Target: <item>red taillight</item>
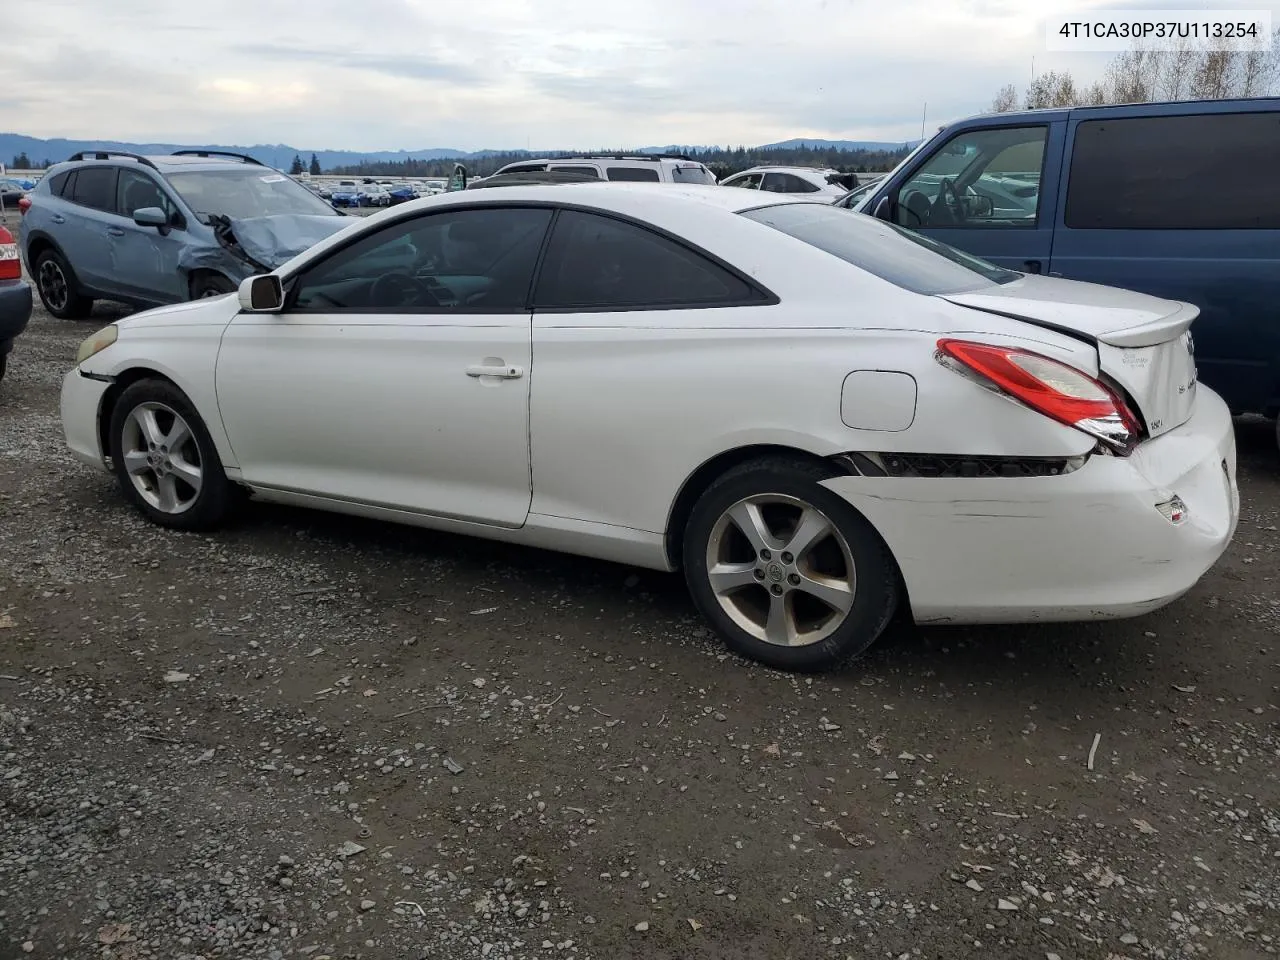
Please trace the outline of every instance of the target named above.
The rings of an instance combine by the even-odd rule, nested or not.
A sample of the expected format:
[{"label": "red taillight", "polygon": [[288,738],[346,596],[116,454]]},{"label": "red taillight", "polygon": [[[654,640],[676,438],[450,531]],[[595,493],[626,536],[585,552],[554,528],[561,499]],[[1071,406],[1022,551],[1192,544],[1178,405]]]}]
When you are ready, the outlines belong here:
[{"label": "red taillight", "polygon": [[0,280],[8,280],[21,279],[21,266],[17,246],[11,233],[5,227],[0,227]]},{"label": "red taillight", "polygon": [[1120,396],[1106,385],[1075,368],[1043,355],[1022,349],[951,339],[937,341],[937,359],[945,366],[1024,404],[1042,414],[1105,442],[1113,449],[1122,453],[1130,453],[1141,432],[1138,420]]},{"label": "red taillight", "polygon": [[21,215],[25,216],[26,212],[30,209],[32,202],[29,197],[24,196],[18,200],[18,207]]}]

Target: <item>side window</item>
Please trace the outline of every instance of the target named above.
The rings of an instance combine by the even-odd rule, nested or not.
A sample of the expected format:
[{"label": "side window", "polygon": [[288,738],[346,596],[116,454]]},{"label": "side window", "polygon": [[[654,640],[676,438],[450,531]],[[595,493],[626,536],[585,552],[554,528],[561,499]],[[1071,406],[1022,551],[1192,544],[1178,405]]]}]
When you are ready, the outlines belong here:
[{"label": "side window", "polygon": [[1075,130],[1065,210],[1065,226],[1080,229],[1280,229],[1280,194],[1273,184],[1280,167],[1280,114],[1272,112],[1124,118],[1081,122]]},{"label": "side window", "polygon": [[148,207],[159,207],[172,220],[176,211],[172,202],[154,180],[142,173],[134,170],[121,169],[119,174],[117,188],[116,210],[120,215],[131,218],[136,210]]},{"label": "side window", "polygon": [[762,175],[758,173],[753,174],[746,174],[731,178],[725,181],[722,185],[750,189],[760,189]]},{"label": "side window", "polygon": [[452,311],[487,313],[525,310],[537,257],[552,215],[548,208],[490,208],[443,211],[392,224],[338,251],[298,277],[290,310],[304,312],[378,312],[433,313]]},{"label": "side window", "polygon": [[503,170],[504,173],[513,174],[517,173],[540,172],[547,170],[547,164],[543,163],[530,163],[528,164],[522,164],[509,167]]},{"label": "side window", "polygon": [[660,182],[660,177],[657,169],[628,167],[608,167],[606,171],[608,181],[650,182]]},{"label": "side window", "polygon": [[1035,227],[1039,211],[1040,188],[1048,126],[1038,126],[976,130],[959,134],[943,145],[900,187],[893,207],[895,223],[913,230],[932,227],[997,229]]},{"label": "side window", "polygon": [[58,174],[50,179],[49,186],[50,193],[55,196],[61,196],[66,185],[70,177],[74,175],[74,171],[66,171]]},{"label": "side window", "polygon": [[553,165],[548,167],[548,171],[557,171],[570,172],[599,179],[599,172],[594,166],[585,164],[579,164],[575,165]]},{"label": "side window", "polygon": [[70,199],[75,203],[98,210],[109,211],[114,209],[117,167],[93,166],[78,169]]},{"label": "side window", "polygon": [[772,172],[765,175],[762,188],[766,191],[784,193],[801,193],[818,192],[820,188],[792,174],[779,172]]},{"label": "side window", "polygon": [[557,218],[534,298],[535,308],[613,310],[727,305],[758,299],[754,290],[746,282],[705,257],[646,228],[612,218],[566,209]]}]

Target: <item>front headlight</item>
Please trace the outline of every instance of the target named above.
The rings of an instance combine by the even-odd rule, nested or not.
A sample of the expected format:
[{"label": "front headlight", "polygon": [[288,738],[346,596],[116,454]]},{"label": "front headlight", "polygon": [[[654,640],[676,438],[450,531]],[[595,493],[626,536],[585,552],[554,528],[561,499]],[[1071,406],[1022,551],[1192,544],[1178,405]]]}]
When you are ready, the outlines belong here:
[{"label": "front headlight", "polygon": [[82,342],[77,351],[76,362],[77,366],[112,344],[116,342],[118,333],[116,325],[112,324],[103,328]]}]

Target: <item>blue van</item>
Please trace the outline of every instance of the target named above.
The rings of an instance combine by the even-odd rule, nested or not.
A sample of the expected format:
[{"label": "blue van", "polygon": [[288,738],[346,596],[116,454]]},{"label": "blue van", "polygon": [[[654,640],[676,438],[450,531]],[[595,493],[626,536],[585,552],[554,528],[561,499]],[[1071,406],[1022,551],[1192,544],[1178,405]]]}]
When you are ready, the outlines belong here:
[{"label": "blue van", "polygon": [[1220,394],[1235,413],[1280,414],[1280,97],[1151,103],[1023,111],[979,116],[948,125],[918,147],[874,188],[837,203],[910,228],[1010,269],[1121,287],[1196,304],[1202,312],[1192,328],[1200,380]]}]

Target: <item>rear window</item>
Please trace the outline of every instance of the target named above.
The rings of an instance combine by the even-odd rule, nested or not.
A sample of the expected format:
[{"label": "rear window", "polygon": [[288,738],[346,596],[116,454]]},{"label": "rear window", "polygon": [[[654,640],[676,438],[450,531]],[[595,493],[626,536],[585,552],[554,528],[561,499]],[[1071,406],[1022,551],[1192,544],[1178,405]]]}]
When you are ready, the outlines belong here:
[{"label": "rear window", "polygon": [[672,172],[673,182],[705,184],[716,184],[716,179],[706,167],[700,164],[685,164],[673,165]]},{"label": "rear window", "polygon": [[1004,269],[947,245],[887,222],[828,205],[805,202],[775,205],[743,211],[740,215],[777,229],[900,287],[915,293],[931,295],[971,292],[1018,279],[1022,274]]},{"label": "rear window", "polygon": [[1065,226],[1080,229],[1280,229],[1280,191],[1275,190],[1275,179],[1280,168],[1280,112],[1107,119],[1083,122],[1076,128],[1065,212]]},{"label": "rear window", "polygon": [[606,171],[607,179],[611,181],[660,182],[659,172],[654,168],[608,167]]}]

